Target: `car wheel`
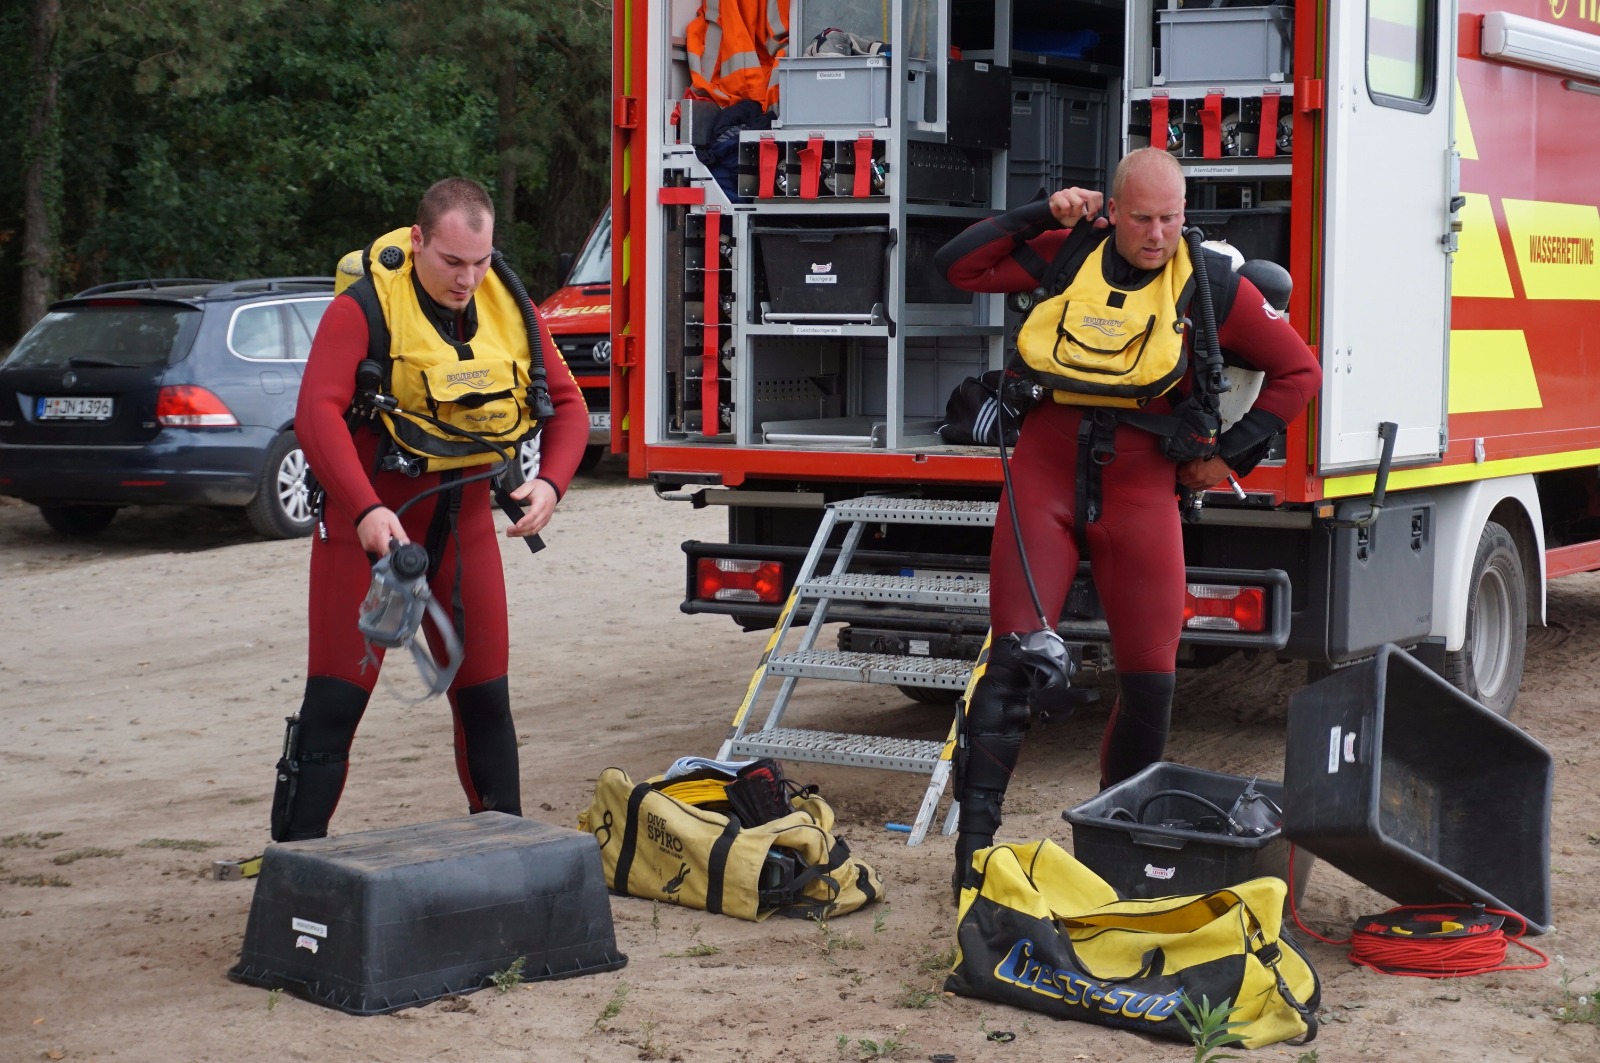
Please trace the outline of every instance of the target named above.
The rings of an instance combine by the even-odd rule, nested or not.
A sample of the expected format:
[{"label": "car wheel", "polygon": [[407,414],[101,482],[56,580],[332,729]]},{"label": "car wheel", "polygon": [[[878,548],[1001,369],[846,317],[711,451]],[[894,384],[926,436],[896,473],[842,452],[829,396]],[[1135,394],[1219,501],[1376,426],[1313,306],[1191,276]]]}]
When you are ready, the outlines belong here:
[{"label": "car wheel", "polygon": [[508,465],[502,477],[502,482],[508,491],[513,491],[528,481],[536,477],[539,471],[541,458],[538,438],[523,442],[518,450],[517,459]]},{"label": "car wheel", "polygon": [[577,473],[582,474],[587,473],[594,469],[608,453],[609,448],[605,444],[588,445],[577,467]]},{"label": "car wheel", "polygon": [[60,534],[76,537],[93,537],[104,531],[113,520],[118,507],[95,505],[40,505],[39,509],[41,516],[49,527]]},{"label": "car wheel", "polygon": [[1477,550],[1470,579],[1465,640],[1460,650],[1446,652],[1444,674],[1448,681],[1498,715],[1509,716],[1521,683],[1526,654],[1527,586],[1520,555],[1508,530],[1493,521],[1486,523]]},{"label": "car wheel", "polygon": [[256,494],[246,508],[248,520],[258,533],[269,538],[292,538],[309,534],[315,523],[307,476],[307,463],[293,430],[281,434],[269,449]]}]

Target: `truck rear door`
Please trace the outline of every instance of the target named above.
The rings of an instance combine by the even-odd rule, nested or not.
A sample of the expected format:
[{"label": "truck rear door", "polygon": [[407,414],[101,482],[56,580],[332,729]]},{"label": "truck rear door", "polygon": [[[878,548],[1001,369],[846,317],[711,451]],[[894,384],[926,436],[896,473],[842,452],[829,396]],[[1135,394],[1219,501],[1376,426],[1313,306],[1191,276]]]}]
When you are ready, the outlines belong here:
[{"label": "truck rear door", "polygon": [[1445,446],[1449,318],[1451,201],[1455,184],[1452,154],[1455,30],[1449,7],[1438,0],[1362,0],[1328,5],[1326,208],[1320,348],[1324,366],[1318,465],[1321,473],[1375,466],[1381,451],[1380,422],[1399,425],[1394,456],[1396,464],[1437,461]]}]

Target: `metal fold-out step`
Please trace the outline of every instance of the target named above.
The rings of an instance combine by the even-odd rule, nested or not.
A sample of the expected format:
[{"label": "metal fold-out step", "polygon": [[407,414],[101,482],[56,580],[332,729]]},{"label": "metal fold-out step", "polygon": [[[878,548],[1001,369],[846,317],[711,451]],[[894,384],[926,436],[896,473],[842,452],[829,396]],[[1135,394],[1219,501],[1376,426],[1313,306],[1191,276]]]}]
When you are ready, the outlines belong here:
[{"label": "metal fold-out step", "polygon": [[940,761],[945,742],[937,740],[914,739],[789,728],[775,728],[750,733],[733,743],[733,754],[754,757],[768,756],[807,762],[930,773]]},{"label": "metal fold-out step", "polygon": [[971,662],[958,659],[906,656],[835,650],[805,650],[787,654],[774,654],[768,661],[769,674],[849,682],[904,685],[944,689],[964,689],[971,670]]},{"label": "metal fold-out step", "polygon": [[827,597],[831,599],[934,606],[988,609],[988,575],[956,576],[903,576],[851,573],[816,577],[795,588],[804,597]]}]

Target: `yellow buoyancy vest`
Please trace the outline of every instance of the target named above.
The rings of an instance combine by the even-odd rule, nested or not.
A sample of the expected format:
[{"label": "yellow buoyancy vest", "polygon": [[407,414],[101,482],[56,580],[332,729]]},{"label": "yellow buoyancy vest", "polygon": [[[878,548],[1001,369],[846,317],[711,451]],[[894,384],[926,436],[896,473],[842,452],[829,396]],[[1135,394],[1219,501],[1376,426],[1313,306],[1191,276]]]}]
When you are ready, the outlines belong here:
[{"label": "yellow buoyancy vest", "polygon": [[1187,369],[1187,356],[1181,322],[1193,285],[1193,270],[1188,255],[1180,252],[1157,274],[1138,289],[1120,289],[1105,279],[1105,248],[1113,242],[1108,236],[1090,251],[1064,290],[1033,307],[1018,336],[1017,349],[1022,359],[1043,385],[1053,389],[1056,402],[1075,405],[1138,408],[1177,385]]},{"label": "yellow buoyancy vest", "polygon": [[[385,235],[371,245],[366,269],[390,334],[388,389],[399,405],[399,412],[379,414],[398,448],[424,461],[428,472],[479,465],[515,455],[515,448],[537,430],[528,406],[531,360],[525,323],[511,291],[492,270],[474,295],[478,328],[469,342],[455,341],[444,336],[421,307],[414,280],[409,226]],[[490,447],[466,434],[480,436]]]}]

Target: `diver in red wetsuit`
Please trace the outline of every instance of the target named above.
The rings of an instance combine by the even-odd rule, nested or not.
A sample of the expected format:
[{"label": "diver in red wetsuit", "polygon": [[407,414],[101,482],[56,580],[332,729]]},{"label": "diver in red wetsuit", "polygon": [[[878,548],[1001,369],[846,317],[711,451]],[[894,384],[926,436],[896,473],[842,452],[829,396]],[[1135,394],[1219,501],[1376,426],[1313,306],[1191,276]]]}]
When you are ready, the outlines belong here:
[{"label": "diver in red wetsuit", "polygon": [[[1094,585],[1108,622],[1119,693],[1101,742],[1099,783],[1103,790],[1161,759],[1169,727],[1186,573],[1175,489],[1203,490],[1255,468],[1275,435],[1302,411],[1320,386],[1321,369],[1303,341],[1250,282],[1232,273],[1227,257],[1205,251],[1219,339],[1229,363],[1261,371],[1266,379],[1252,407],[1217,440],[1215,456],[1176,464],[1165,456],[1158,436],[1126,422],[1106,427],[1109,462],[1097,463],[1099,497],[1085,520],[1077,513],[1080,433],[1088,408],[1045,399],[1028,412],[1010,465],[1020,531],[1046,623],[1054,628],[1082,556],[1091,557]],[[1112,306],[1171,279],[1170,271],[1188,262],[1180,251],[1185,181],[1178,162],[1161,149],[1141,149],[1122,159],[1112,180],[1107,219],[1099,219],[1101,193],[1074,187],[970,227],[941,249],[936,260],[953,285],[981,292],[1032,291],[1054,281],[1075,287],[1080,278],[1111,292]],[[993,635],[990,657],[964,718],[955,797],[961,807],[954,886],[957,896],[972,854],[991,845],[1029,718],[1030,668],[1015,638],[1041,627],[1023,572],[1009,507],[1002,497],[992,541],[990,598]],[[1048,277],[1063,245],[1072,233],[1096,249],[1072,277]],[[1180,387],[1147,403],[1146,413],[1170,413]]]},{"label": "diver in red wetsuit", "polygon": [[[481,185],[453,177],[432,185],[419,204],[417,223],[374,242],[367,276],[333,300],[322,319],[305,368],[294,427],[309,463],[326,493],[322,532],[313,540],[310,566],[308,676],[298,724],[298,749],[292,763],[281,762],[271,821],[274,841],[324,837],[346,781],[349,750],[379,671],[355,623],[376,560],[396,545],[415,541],[429,548],[429,589],[454,616],[463,648],[461,664],[447,693],[453,715],[457,770],[471,810],[521,814],[518,754],[509,698],[507,599],[487,480],[472,481],[425,497],[396,516],[407,501],[440,484],[486,470],[504,454],[479,451],[439,462],[410,455],[411,467],[456,466],[415,475],[383,466],[382,455],[399,453],[380,419],[347,420],[355,396],[358,364],[369,357],[369,312],[380,312],[389,336],[392,386],[402,409],[418,403],[418,385],[401,376],[411,366],[436,364],[457,377],[496,370],[526,385],[531,358],[526,327],[513,294],[491,267],[494,212]],[[587,444],[588,420],[580,390],[540,322],[549,396],[555,411],[542,428],[540,474],[511,493],[527,511],[505,531],[508,536],[534,536],[549,522]],[[439,653],[431,621],[423,628]],[[524,401],[512,418],[528,416]]]}]

